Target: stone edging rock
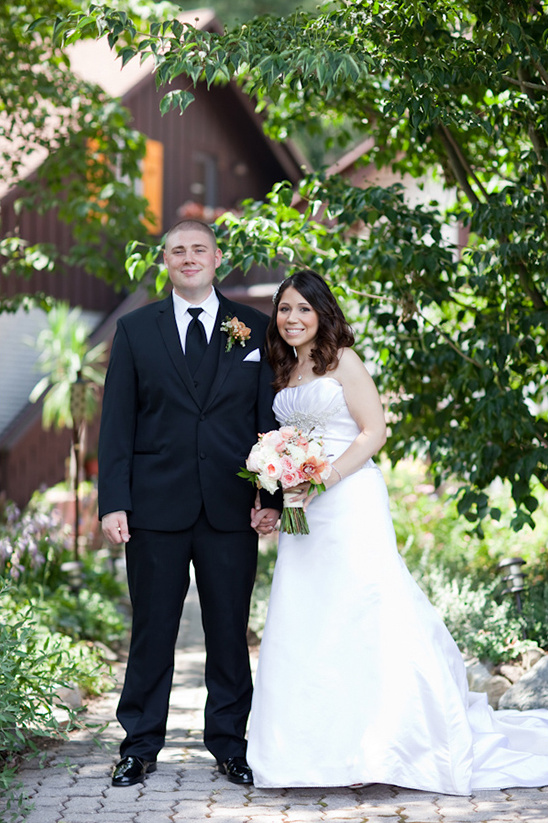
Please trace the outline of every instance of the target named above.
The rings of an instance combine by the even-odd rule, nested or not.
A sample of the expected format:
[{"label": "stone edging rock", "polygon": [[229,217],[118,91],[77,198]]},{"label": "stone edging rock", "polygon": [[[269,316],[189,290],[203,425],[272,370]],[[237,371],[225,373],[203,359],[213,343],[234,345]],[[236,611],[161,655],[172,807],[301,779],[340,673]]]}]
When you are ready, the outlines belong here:
[{"label": "stone edging rock", "polygon": [[477,658],[465,659],[469,687],[471,691],[487,693],[489,705],[496,709],[517,709],[522,710],[542,708],[548,709],[548,654],[539,648],[532,648],[523,653],[519,663],[506,663],[495,666],[486,662],[480,662]]}]

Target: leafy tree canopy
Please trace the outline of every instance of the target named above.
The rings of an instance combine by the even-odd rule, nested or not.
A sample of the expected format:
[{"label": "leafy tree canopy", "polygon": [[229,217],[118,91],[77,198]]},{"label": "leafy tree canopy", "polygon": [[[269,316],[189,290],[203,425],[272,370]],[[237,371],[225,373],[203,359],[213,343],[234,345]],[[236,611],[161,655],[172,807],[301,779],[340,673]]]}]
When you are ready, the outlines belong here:
[{"label": "leafy tree canopy", "polygon": [[274,14],[278,16],[286,16],[299,9],[314,11],[318,6],[318,0],[239,0],[235,4],[234,0],[216,0],[212,2],[201,4],[194,0],[172,0],[174,5],[185,11],[190,11],[202,5],[213,7],[216,15],[221,23],[229,25],[240,24],[253,17],[268,14]]},{"label": "leafy tree canopy", "polygon": [[[449,208],[437,202],[409,203],[400,184],[355,187],[345,178],[318,170],[302,179],[297,199],[288,184],[277,185],[263,203],[245,202],[242,213],[224,218],[225,243],[236,266],[282,261],[290,268],[309,266],[321,272],[358,310],[367,354],[377,361],[380,390],[391,399],[390,453],[395,460],[407,454],[427,455],[438,484],[454,473],[463,480],[458,509],[472,522],[501,513],[491,506],[486,489],[496,477],[510,481],[515,507],[514,528],[533,523],[538,485],[548,486],[547,364],[548,158],[548,4],[538,0],[337,0],[310,11],[298,10],[284,18],[263,16],[231,29],[223,36],[195,30],[169,18],[149,23],[141,34],[133,20],[118,11],[92,5],[87,15],[68,15],[57,21],[56,33],[66,43],[85,35],[106,36],[125,61],[152,55],[160,87],[181,75],[188,77],[186,88],[165,94],[160,108],[185,107],[192,102],[192,86],[204,79],[208,84],[238,81],[266,113],[269,133],[281,140],[299,127],[320,132],[324,122],[372,141],[362,162],[416,178],[435,176],[452,194]],[[154,257],[154,249],[139,260],[135,250],[129,268],[140,277]],[[449,241],[446,228],[461,224],[467,242]]]},{"label": "leafy tree canopy", "polygon": [[[53,29],[44,22],[44,15],[51,17],[77,11],[84,5],[76,0],[37,0],[25,3],[8,0],[0,5],[0,50],[2,54],[0,73],[0,181],[4,189],[16,185],[21,185],[21,197],[17,204],[18,213],[25,208],[43,214],[55,208],[60,219],[71,226],[73,243],[63,256],[53,242],[33,244],[19,230],[2,231],[0,246],[3,273],[29,275],[40,269],[61,270],[79,265],[100,277],[115,282],[123,268],[124,256],[119,237],[147,237],[140,223],[147,203],[135,194],[134,182],[140,175],[139,162],[144,153],[144,138],[130,127],[128,112],[100,88],[77,78],[71,71],[66,51],[53,43]],[[25,297],[24,288],[16,299],[0,299],[0,310],[16,308]],[[39,16],[43,19],[39,32],[30,26]],[[37,167],[36,174],[28,174]]]}]

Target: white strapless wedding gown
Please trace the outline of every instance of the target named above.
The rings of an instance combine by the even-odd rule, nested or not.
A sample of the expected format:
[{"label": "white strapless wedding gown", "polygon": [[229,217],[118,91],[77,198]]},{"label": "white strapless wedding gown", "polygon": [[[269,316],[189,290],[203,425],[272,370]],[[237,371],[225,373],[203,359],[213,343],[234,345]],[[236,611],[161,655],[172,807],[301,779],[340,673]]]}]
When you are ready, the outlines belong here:
[{"label": "white strapless wedding gown", "polygon": [[[386,488],[380,471],[371,459],[364,467],[313,500],[306,511],[311,533],[305,536],[281,534],[266,626],[262,640],[249,729],[248,759],[257,787],[347,786],[359,783],[381,783],[448,794],[466,795],[477,789],[548,786],[548,712],[491,711],[484,695],[469,693],[462,655],[439,616],[408,571],[397,550]],[[335,460],[357,436],[358,429],[345,404],[342,387],[334,378],[324,377],[298,387],[281,390],[274,402],[276,416],[281,425],[296,425],[323,435],[327,453]]]}]

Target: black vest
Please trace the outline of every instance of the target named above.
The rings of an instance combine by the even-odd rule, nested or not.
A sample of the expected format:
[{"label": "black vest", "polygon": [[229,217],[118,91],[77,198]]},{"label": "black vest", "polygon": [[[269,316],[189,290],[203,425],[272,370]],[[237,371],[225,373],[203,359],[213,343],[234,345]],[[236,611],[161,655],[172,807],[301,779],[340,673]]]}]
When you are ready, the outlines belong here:
[{"label": "black vest", "polygon": [[220,347],[222,343],[222,337],[219,323],[219,319],[217,316],[215,323],[214,329],[210,340],[194,377],[194,382],[202,407],[204,404],[208,395],[217,371],[219,359]]}]

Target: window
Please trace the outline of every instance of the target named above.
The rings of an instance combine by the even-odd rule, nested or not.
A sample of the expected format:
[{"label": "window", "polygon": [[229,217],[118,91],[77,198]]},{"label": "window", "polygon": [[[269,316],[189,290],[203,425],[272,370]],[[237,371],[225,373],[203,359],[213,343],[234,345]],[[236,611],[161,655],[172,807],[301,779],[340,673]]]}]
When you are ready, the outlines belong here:
[{"label": "window", "polygon": [[215,208],[217,205],[217,160],[214,156],[201,152],[195,152],[193,155],[193,181],[190,186],[193,201],[206,207]]},{"label": "window", "polygon": [[158,141],[147,139],[145,156],[142,162],[142,189],[140,193],[147,199],[152,216],[150,220],[145,220],[145,228],[153,234],[161,234],[163,223],[163,164],[164,148],[162,143]]}]

